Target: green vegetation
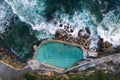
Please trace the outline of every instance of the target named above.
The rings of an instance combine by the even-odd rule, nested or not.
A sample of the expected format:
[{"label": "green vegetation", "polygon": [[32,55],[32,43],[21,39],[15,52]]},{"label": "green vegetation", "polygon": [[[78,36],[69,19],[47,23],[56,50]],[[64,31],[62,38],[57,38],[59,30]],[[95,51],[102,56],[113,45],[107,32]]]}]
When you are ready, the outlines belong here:
[{"label": "green vegetation", "polygon": [[[26,75],[24,76],[25,78],[27,80],[120,80],[120,76],[114,77],[107,77],[109,76],[102,71],[97,71],[92,74],[88,76],[85,75],[85,73],[81,74],[77,73],[79,74],[75,73],[71,73],[67,74],[67,77],[59,75],[49,76],[41,75],[37,77],[36,75],[29,75],[29,76],[30,77],[34,77],[33,76],[37,78],[35,79],[30,78],[32,79],[30,79],[26,78],[27,76],[28,78],[28,75]],[[30,74],[30,73],[29,72],[29,74]]]},{"label": "green vegetation", "polygon": [[37,76],[36,78],[33,74],[27,73],[24,75],[25,79],[30,80],[37,80]]}]

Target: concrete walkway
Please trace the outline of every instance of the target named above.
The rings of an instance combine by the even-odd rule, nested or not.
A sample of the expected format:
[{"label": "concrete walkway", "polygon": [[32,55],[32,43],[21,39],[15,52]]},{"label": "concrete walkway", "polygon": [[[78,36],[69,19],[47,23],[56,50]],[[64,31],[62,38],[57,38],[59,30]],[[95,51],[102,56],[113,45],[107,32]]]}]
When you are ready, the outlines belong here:
[{"label": "concrete walkway", "polygon": [[21,69],[22,70],[18,70],[0,61],[0,80],[19,80],[17,79],[21,76],[20,75],[25,73],[31,71],[31,69],[29,67]]},{"label": "concrete walkway", "polygon": [[22,69],[16,69],[13,67],[1,61],[0,62],[0,80],[18,80],[22,74],[24,74],[30,72],[35,72],[46,71],[60,73],[60,69],[59,68],[51,67],[53,66],[48,66],[44,64],[39,64],[34,60],[30,60],[32,61],[29,61],[27,65]]},{"label": "concrete walkway", "polygon": [[62,73],[65,73],[69,71],[79,70],[80,71],[88,69],[86,68],[94,67],[99,64],[103,64],[102,63],[111,61],[115,62],[119,62],[120,64],[120,53],[116,53],[118,54],[115,54],[104,57],[97,59],[96,59],[89,61],[85,61],[78,63],[80,64],[76,66],[68,69]]},{"label": "concrete walkway", "polygon": [[[30,63],[22,69],[18,70],[20,69],[16,69],[7,64],[6,64],[1,61],[0,62],[0,80],[2,79],[3,80],[18,80],[18,79],[20,76],[21,75],[28,72],[32,72],[47,71],[54,72],[58,72],[59,70],[53,67],[47,66],[46,66],[42,64],[35,66],[34,62],[33,60],[33,64]],[[69,71],[79,70],[80,71],[84,70],[90,67],[94,67],[99,64],[103,64],[102,63],[111,61],[111,60],[116,62],[120,62],[120,53],[116,53],[118,54],[115,54],[104,57],[97,59],[96,59],[89,61],[83,61],[79,63],[81,64],[72,68],[70,68],[60,73],[65,73]]]}]

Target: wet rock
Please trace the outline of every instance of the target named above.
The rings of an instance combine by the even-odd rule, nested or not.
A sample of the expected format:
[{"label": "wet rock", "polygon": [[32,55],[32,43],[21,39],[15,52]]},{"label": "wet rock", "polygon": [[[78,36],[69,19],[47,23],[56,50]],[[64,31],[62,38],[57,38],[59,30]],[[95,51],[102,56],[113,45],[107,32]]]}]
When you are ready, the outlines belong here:
[{"label": "wet rock", "polygon": [[65,40],[65,38],[69,37],[67,36],[67,32],[66,31],[62,29],[58,29],[57,31],[56,29],[55,38],[58,39]]},{"label": "wet rock", "polygon": [[111,45],[109,41],[106,41],[104,42],[105,46],[103,47],[108,48],[111,46]]},{"label": "wet rock", "polygon": [[104,44],[103,40],[104,42],[103,38],[100,38],[98,42],[99,51],[100,49],[101,51],[103,47],[104,49],[104,47],[103,43]]},{"label": "wet rock", "polygon": [[73,31],[73,29],[70,29],[71,34]]},{"label": "wet rock", "polygon": [[89,49],[89,44],[85,43],[84,45],[83,43],[83,47],[86,49]]},{"label": "wet rock", "polygon": [[86,33],[83,37],[86,39],[88,39],[90,37],[89,34]]},{"label": "wet rock", "polygon": [[120,52],[120,46],[118,46],[114,49],[118,52]]},{"label": "wet rock", "polygon": [[62,27],[63,25],[61,22],[59,26]]},{"label": "wet rock", "polygon": [[100,38],[98,42],[98,45],[99,49],[98,47],[99,51],[103,51],[110,47],[111,47],[111,45],[109,41],[106,41],[104,42],[103,38]]},{"label": "wet rock", "polygon": [[90,35],[91,33],[89,28],[87,26],[85,29],[88,34]]},{"label": "wet rock", "polygon": [[82,36],[81,33],[85,30],[80,29],[78,32],[78,36],[81,37]]}]

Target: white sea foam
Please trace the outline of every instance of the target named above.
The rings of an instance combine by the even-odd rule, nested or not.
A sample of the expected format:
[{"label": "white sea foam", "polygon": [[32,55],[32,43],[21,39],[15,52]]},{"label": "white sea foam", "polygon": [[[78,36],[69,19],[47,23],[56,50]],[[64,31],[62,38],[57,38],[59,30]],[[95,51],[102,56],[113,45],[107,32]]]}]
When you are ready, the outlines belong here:
[{"label": "white sea foam", "polygon": [[[21,20],[25,22],[30,24],[32,26],[33,30],[37,30],[38,34],[37,35],[38,39],[41,39],[48,38],[54,35],[56,30],[59,29],[64,29],[64,26],[68,24],[69,22],[69,24],[74,31],[71,33],[75,38],[76,36],[77,38],[79,29],[85,29],[83,28],[88,27],[90,29],[91,33],[91,42],[90,47],[92,50],[96,49],[97,45],[98,38],[97,34],[98,34],[103,38],[106,40],[110,41],[114,46],[119,43],[120,43],[120,36],[119,38],[120,31],[119,26],[120,28],[120,15],[115,16],[114,11],[109,12],[105,17],[101,23],[96,30],[97,25],[95,20],[94,20],[92,15],[86,10],[81,11],[83,12],[74,12],[74,15],[70,16],[70,15],[57,12],[55,13],[54,17],[55,19],[53,21],[47,22],[44,17],[43,18],[45,6],[43,2],[39,0],[8,0],[4,0],[10,5],[11,5],[13,12],[17,14]],[[61,27],[59,26],[62,22],[63,26]],[[56,24],[53,23],[56,22]],[[58,17],[59,16],[61,17]]]},{"label": "white sea foam", "polygon": [[[85,27],[89,27],[91,32],[92,39],[95,39],[94,41],[93,43],[92,41],[90,47],[92,48],[98,45],[97,44],[96,42],[98,41],[97,37],[96,40],[94,37],[95,36],[96,38],[97,34],[96,31],[97,31],[95,26],[94,21],[92,18],[92,17],[89,12],[90,11],[84,10],[81,12],[75,12],[74,15],[71,16],[71,15],[61,13],[57,12],[56,13],[54,17],[56,18],[53,20],[54,21],[47,22],[46,21],[43,16],[44,12],[45,5],[44,4],[42,1],[35,0],[29,1],[31,0],[24,0],[26,1],[20,0],[13,0],[15,1],[9,0],[4,0],[11,5],[12,8],[14,13],[16,13],[22,21],[23,21],[30,24],[32,26],[33,30],[37,30],[38,34],[37,35],[38,39],[41,39],[48,38],[54,35],[57,29],[64,29],[64,26],[68,24],[70,25],[73,30],[72,34],[71,32],[70,34],[71,34],[75,37],[79,36],[78,35],[79,28],[80,29],[84,29]],[[59,26],[62,22],[63,26],[61,27]],[[54,22],[55,19],[56,23],[55,25]],[[59,18],[57,17],[60,16]]]},{"label": "white sea foam", "polygon": [[9,5],[4,1],[1,1],[0,4],[0,33],[3,33],[4,32],[6,27],[9,26],[10,19],[15,15],[13,14],[11,9]]},{"label": "white sea foam", "polygon": [[100,25],[99,25],[97,30],[99,35],[106,41],[107,41],[111,42],[114,47],[120,45],[120,14],[118,13],[120,13],[120,9],[119,11],[118,9],[119,12],[116,13],[115,13],[114,9],[113,11],[110,11],[104,18]]}]

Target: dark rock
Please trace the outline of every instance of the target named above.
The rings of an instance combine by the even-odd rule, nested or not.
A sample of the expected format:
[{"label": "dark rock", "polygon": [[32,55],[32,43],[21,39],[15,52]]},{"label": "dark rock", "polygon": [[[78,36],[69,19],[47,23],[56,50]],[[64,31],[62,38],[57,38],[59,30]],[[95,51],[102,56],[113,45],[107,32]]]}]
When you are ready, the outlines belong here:
[{"label": "dark rock", "polygon": [[109,48],[111,45],[109,41],[105,41],[104,45],[105,43],[105,48]]},{"label": "dark rock", "polygon": [[64,25],[62,23],[58,26],[62,27]]},{"label": "dark rock", "polygon": [[87,38],[91,37],[87,34],[85,34],[84,37],[85,39],[89,39]]},{"label": "dark rock", "polygon": [[120,46],[118,46],[114,49],[118,52],[120,52]]},{"label": "dark rock", "polygon": [[81,32],[85,31],[81,29],[78,31],[78,36],[81,37],[81,35],[82,37]]},{"label": "dark rock", "polygon": [[100,38],[98,42],[99,51],[100,50],[102,50],[104,42],[102,41],[104,41],[103,38]]},{"label": "dark rock", "polygon": [[70,29],[71,34],[73,31],[73,29]]},{"label": "dark rock", "polygon": [[111,50],[109,51],[113,50],[114,51],[109,41],[106,41],[104,42],[103,38],[100,38],[98,42],[98,48],[99,46],[98,51],[102,51]]},{"label": "dark rock", "polygon": [[89,28],[87,26],[85,29],[88,34],[90,35],[91,33]]}]

